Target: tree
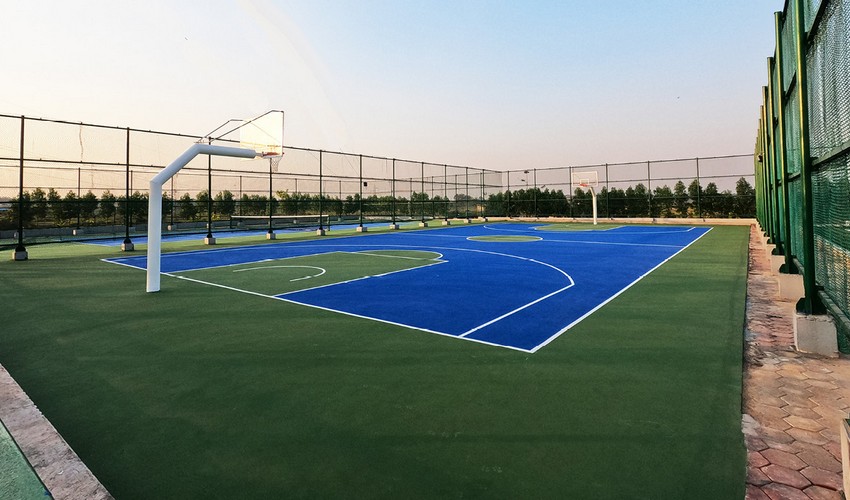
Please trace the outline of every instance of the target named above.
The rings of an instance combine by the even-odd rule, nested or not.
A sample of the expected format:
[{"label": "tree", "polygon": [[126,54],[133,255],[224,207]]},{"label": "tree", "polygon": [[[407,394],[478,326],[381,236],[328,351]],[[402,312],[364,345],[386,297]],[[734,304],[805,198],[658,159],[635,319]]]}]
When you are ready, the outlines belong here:
[{"label": "tree", "polygon": [[62,202],[61,217],[62,222],[66,223],[77,219],[79,214],[79,199],[74,191],[68,191]]},{"label": "tree", "polygon": [[755,193],[754,189],[744,177],[741,177],[736,183],[735,196],[736,194],[734,211],[736,216],[741,217],[754,217],[756,212]]},{"label": "tree", "polygon": [[49,217],[53,220],[55,225],[60,225],[64,215],[62,201],[61,197],[55,189],[51,188],[50,189],[47,195],[47,210]]},{"label": "tree", "polygon": [[697,217],[704,217],[705,215],[702,204],[702,189],[699,183],[699,179],[694,179],[688,187],[688,195],[690,199],[690,202],[694,208],[695,213]]},{"label": "tree", "polygon": [[98,206],[98,210],[101,216],[108,220],[113,217],[113,223],[115,223],[114,217],[116,213],[116,197],[108,190],[102,193]]},{"label": "tree", "polygon": [[191,196],[186,192],[180,199],[178,208],[177,213],[181,220],[192,221],[196,220],[197,214],[197,209],[195,204]]},{"label": "tree", "polygon": [[680,180],[674,185],[673,194],[673,203],[672,207],[673,215],[680,217],[688,217],[688,198],[687,189],[684,183]]},{"label": "tree", "polygon": [[656,213],[658,217],[666,218],[670,217],[673,212],[674,196],[670,188],[666,185],[662,186],[656,186],[653,195],[653,217]]},{"label": "tree", "polygon": [[719,215],[718,211],[720,203],[718,197],[719,193],[715,183],[712,182],[708,184],[703,192],[703,208],[704,214],[714,217]]},{"label": "tree", "polygon": [[28,208],[32,213],[29,220],[36,219],[42,219],[46,218],[48,211],[47,201],[45,192],[39,187],[34,190],[30,195],[31,204]]},{"label": "tree", "polygon": [[233,193],[228,190],[218,193],[215,198],[216,211],[220,214],[226,217],[232,216],[236,210],[236,204]]},{"label": "tree", "polygon": [[90,189],[86,194],[82,196],[79,202],[80,204],[80,215],[81,219],[94,222],[99,203],[97,197]]}]

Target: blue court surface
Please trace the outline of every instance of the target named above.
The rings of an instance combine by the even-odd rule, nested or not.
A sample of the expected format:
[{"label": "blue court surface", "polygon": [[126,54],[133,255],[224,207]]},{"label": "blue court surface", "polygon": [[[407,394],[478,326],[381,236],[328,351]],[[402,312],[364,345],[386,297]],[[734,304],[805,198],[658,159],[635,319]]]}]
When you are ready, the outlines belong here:
[{"label": "blue court surface", "polygon": [[[306,280],[300,290],[273,295],[227,287],[235,292],[244,292],[262,298],[280,300],[481,343],[535,353],[703,236],[711,228],[674,226],[625,226],[604,230],[560,231],[539,230],[540,224],[500,223],[313,240],[162,254],[161,269],[165,276],[187,271],[338,252],[369,252],[393,250],[420,250],[440,254],[439,264],[311,288]],[[146,256],[106,259],[110,262],[144,270]],[[528,241],[511,241],[526,235]],[[487,242],[469,239],[487,237]]]}]

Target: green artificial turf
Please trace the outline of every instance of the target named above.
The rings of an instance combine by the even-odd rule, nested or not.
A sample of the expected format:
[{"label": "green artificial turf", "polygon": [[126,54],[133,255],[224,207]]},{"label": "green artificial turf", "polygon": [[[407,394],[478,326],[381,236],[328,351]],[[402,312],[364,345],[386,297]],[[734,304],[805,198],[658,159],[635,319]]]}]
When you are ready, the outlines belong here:
[{"label": "green artificial turf", "polygon": [[25,500],[47,498],[49,494],[4,425],[0,422],[0,498],[5,499]]},{"label": "green artificial turf", "polygon": [[[116,498],[471,498],[743,498],[746,455],[740,428],[742,342],[745,302],[748,227],[716,227],[700,240],[539,352],[530,354],[478,344],[166,277],[160,294],[144,294],[145,272],[98,261],[119,254],[115,249],[63,244],[32,247],[27,262],[0,261],[0,300],[3,304],[0,361]],[[185,242],[180,249],[204,247]]]}]

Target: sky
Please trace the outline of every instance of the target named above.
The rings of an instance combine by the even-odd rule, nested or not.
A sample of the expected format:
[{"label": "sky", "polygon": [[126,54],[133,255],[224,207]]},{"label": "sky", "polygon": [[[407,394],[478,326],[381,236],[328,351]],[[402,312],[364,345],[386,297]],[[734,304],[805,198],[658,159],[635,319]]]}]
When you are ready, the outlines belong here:
[{"label": "sky", "polygon": [[140,3],[124,0],[1,0],[0,43],[4,78],[0,78],[0,113],[203,135],[230,118],[249,118],[272,108],[286,111],[286,145],[502,170],[752,153],[763,86],[767,80],[766,58],[774,52],[774,11],[782,9],[783,0],[502,1],[322,0],[148,0]]}]

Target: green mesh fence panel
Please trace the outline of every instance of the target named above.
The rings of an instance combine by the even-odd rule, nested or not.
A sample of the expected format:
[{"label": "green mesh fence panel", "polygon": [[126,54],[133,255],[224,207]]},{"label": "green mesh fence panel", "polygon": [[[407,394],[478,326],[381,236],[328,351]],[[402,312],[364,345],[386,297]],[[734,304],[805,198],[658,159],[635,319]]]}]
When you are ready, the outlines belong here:
[{"label": "green mesh fence panel", "polygon": [[801,243],[802,239],[802,209],[801,182],[799,178],[789,182],[789,210],[790,224],[792,232],[791,239],[792,247],[792,255],[796,256],[803,264],[802,247]]},{"label": "green mesh fence panel", "polygon": [[785,141],[787,168],[789,175],[798,174],[801,169],[800,142],[800,128],[799,113],[797,97],[798,94],[796,86],[793,91],[788,95],[788,99],[785,105],[784,115],[785,129]]},{"label": "green mesh fence panel", "polygon": [[831,1],[826,7],[815,38],[808,52],[808,67],[810,94],[810,116],[812,151],[814,157],[820,157],[850,140],[850,54],[848,36],[850,32],[850,1]]},{"label": "green mesh fence panel", "polygon": [[804,6],[804,23],[808,32],[813,24],[815,16],[821,3],[821,0],[805,0],[803,4]]},{"label": "green mesh fence panel", "polygon": [[794,2],[789,2],[787,11],[784,17],[781,32],[781,45],[783,61],[782,75],[786,92],[790,88],[792,81],[792,77],[795,71],[795,64],[796,56],[795,41],[796,31],[794,27]]},{"label": "green mesh fence panel", "polygon": [[848,183],[848,168],[850,168],[850,152],[822,166],[813,177],[813,191],[816,202],[814,207],[816,278],[830,297],[843,311],[847,311],[850,304],[847,273],[850,262],[850,201],[850,183]]}]

